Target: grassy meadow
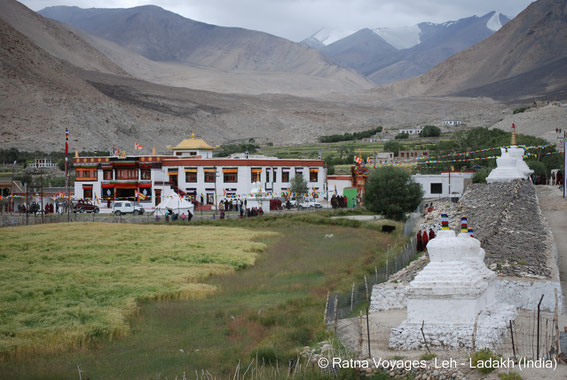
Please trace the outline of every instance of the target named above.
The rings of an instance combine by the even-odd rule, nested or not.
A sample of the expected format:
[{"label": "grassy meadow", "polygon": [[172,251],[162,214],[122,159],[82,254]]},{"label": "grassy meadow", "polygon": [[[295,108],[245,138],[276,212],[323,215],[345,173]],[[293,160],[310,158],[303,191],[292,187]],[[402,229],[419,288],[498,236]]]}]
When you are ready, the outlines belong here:
[{"label": "grassy meadow", "polygon": [[265,245],[254,241],[260,234],[245,229],[199,227],[188,229],[176,226],[93,223],[72,223],[40,225],[2,229],[0,237],[0,354],[14,356],[35,351],[43,352],[83,346],[95,338],[111,338],[127,335],[129,331],[128,319],[134,315],[139,300],[152,300],[201,298],[214,291],[215,286],[204,282],[209,276],[241,269],[253,264],[259,252],[265,250]]},{"label": "grassy meadow", "polygon": [[[162,227],[164,233],[173,230],[171,235],[208,236],[223,236],[222,241],[226,247],[240,241],[242,254],[253,251],[251,256],[243,255],[243,262],[255,264],[238,271],[225,270],[231,265],[219,264],[223,269],[200,286],[217,291],[201,298],[182,299],[178,297],[155,302],[149,297],[139,304],[139,311],[129,318],[130,334],[111,340],[105,339],[93,340],[77,349],[56,353],[40,352],[28,357],[16,357],[0,363],[0,378],[41,379],[77,379],[79,365],[84,379],[137,379],[194,378],[196,371],[200,376],[208,371],[219,378],[232,378],[239,362],[243,373],[248,365],[275,367],[279,378],[286,378],[288,360],[297,356],[298,349],[332,337],[323,324],[323,314],[327,291],[348,291],[354,282],[362,282],[363,275],[373,273],[375,266],[385,265],[387,245],[397,248],[407,241],[400,233],[401,224],[393,234],[380,233],[380,225],[385,221],[373,222],[329,218],[342,212],[323,212],[306,214],[221,220],[177,225],[143,226],[139,228]],[[147,257],[156,257],[143,251],[138,253]],[[333,239],[325,239],[325,234],[334,234]],[[314,378],[327,378],[316,374]],[[246,239],[258,239],[255,243]]]}]

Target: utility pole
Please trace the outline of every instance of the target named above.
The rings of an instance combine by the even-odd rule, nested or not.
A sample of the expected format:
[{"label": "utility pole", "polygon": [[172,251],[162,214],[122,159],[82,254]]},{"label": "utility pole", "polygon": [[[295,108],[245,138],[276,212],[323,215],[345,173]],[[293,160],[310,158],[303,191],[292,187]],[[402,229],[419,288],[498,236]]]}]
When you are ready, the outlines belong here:
[{"label": "utility pole", "polygon": [[564,148],[563,146],[564,152],[563,173],[563,198],[565,199],[567,195],[567,191],[566,187],[567,183],[567,177],[565,172],[567,165],[567,131],[564,131],[564,136],[563,140]]}]

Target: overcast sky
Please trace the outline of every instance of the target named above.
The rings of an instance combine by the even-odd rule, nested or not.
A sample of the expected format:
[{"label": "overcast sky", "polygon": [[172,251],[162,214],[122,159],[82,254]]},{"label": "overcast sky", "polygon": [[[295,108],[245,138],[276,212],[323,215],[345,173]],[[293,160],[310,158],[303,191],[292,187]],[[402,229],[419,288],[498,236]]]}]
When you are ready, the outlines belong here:
[{"label": "overcast sky", "polygon": [[72,5],[84,8],[127,8],[142,5],[153,4],[195,20],[223,26],[233,26],[262,31],[297,41],[304,39],[324,27],[334,29],[355,31],[365,27],[384,27],[409,26],[425,21],[438,23],[476,15],[483,15],[493,10],[499,11],[512,18],[526,8],[534,0],[18,0],[36,12],[48,6],[59,5]]}]

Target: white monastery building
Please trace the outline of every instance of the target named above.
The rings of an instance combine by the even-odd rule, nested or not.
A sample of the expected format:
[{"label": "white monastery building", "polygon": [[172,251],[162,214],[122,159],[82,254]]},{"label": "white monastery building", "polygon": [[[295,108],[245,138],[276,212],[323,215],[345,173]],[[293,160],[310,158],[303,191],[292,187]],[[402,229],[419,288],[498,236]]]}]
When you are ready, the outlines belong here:
[{"label": "white monastery building", "polygon": [[151,209],[161,202],[162,196],[174,191],[204,204],[217,204],[220,200],[232,198],[242,198],[258,191],[269,196],[280,197],[290,190],[290,181],[297,175],[302,175],[308,186],[309,193],[317,198],[323,198],[326,191],[326,168],[323,160],[307,159],[279,159],[274,157],[239,155],[223,158],[213,158],[213,148],[201,139],[198,139],[194,137],[181,141],[177,146],[167,147],[173,151],[173,155],[156,155],[154,150],[151,155],[132,156],[88,157],[74,157],[76,176],[74,194],[75,198],[94,199],[105,203],[119,199],[139,199],[144,208]]}]

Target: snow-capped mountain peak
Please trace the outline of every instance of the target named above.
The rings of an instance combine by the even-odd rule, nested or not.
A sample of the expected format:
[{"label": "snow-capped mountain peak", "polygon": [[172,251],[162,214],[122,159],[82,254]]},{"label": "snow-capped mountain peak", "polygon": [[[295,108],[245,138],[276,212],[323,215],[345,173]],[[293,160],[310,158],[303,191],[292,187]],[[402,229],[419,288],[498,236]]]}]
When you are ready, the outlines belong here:
[{"label": "snow-capped mountain peak", "polygon": [[495,32],[499,30],[503,26],[501,20],[501,13],[497,12],[494,12],[493,16],[488,20],[487,24],[487,28]]},{"label": "snow-capped mountain peak", "polygon": [[330,44],[348,36],[354,33],[354,30],[349,30],[331,29],[326,27],[321,29],[309,37],[307,40],[313,40],[317,41],[326,46]]},{"label": "snow-capped mountain peak", "polygon": [[402,27],[388,28],[375,28],[371,30],[378,35],[391,45],[397,49],[405,49],[410,48],[417,45],[421,42],[420,38],[421,34],[421,30],[417,24],[413,26]]}]

